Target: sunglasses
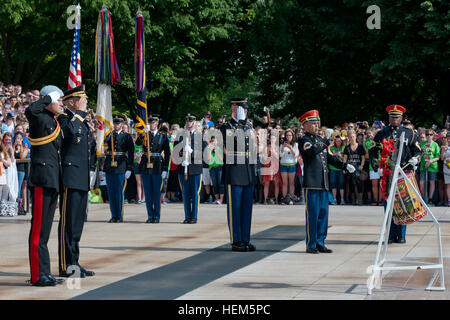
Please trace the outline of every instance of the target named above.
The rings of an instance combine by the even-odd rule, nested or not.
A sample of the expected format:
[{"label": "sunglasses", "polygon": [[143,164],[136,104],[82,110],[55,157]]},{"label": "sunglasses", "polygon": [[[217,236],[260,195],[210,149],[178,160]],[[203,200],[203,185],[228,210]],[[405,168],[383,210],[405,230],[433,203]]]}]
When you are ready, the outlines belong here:
[{"label": "sunglasses", "polygon": [[426,136],[433,136],[433,134],[426,134]]},{"label": "sunglasses", "polygon": [[186,122],[190,122],[195,121],[195,118],[186,118]]}]

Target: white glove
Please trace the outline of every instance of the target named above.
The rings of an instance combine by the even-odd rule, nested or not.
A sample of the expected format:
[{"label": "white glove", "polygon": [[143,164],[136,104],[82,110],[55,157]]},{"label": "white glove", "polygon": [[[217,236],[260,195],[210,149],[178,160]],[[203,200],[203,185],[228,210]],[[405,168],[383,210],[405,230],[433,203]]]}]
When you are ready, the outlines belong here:
[{"label": "white glove", "polygon": [[184,149],[186,152],[191,153],[193,152],[193,149],[188,145],[186,145]]},{"label": "white glove", "polygon": [[412,158],[408,160],[408,163],[413,166],[416,166],[418,163],[418,159],[414,157],[412,157]]},{"label": "white glove", "polygon": [[243,107],[239,106],[237,110],[237,119],[240,120],[245,120],[245,115]]},{"label": "white glove", "polygon": [[96,172],[94,171],[90,171],[90,189],[94,189],[93,188],[95,184],[96,178],[95,180],[96,176]]},{"label": "white glove", "polygon": [[353,165],[349,164],[346,165],[346,170],[350,173],[356,172],[355,171],[355,167]]},{"label": "white glove", "polygon": [[379,168],[378,171],[377,170],[379,176],[382,177],[383,175],[383,169]]},{"label": "white glove", "polygon": [[184,167],[185,167],[189,166],[189,162],[185,160],[183,160],[182,165]]},{"label": "white glove", "polygon": [[150,132],[150,125],[146,125],[144,131],[146,133]]},{"label": "white glove", "polygon": [[162,178],[163,180],[166,179],[167,175],[167,171],[163,171],[162,174]]},{"label": "white glove", "polygon": [[57,103],[60,98],[61,98],[60,94],[56,91],[53,91],[48,94],[51,98],[51,102],[53,103]]},{"label": "white glove", "polygon": [[129,179],[129,178],[131,175],[131,171],[127,170],[125,173],[125,179]]},{"label": "white glove", "polygon": [[328,139],[329,138],[332,136],[333,130],[334,129],[330,129],[330,128],[325,131],[325,135]]}]

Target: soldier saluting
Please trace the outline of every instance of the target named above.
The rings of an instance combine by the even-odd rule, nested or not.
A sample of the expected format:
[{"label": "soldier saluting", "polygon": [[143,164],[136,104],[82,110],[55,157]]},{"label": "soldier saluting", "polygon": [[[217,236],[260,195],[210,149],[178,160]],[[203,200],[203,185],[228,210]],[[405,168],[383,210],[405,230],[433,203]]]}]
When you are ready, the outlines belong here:
[{"label": "soldier saluting", "polygon": [[47,245],[50,234],[60,186],[61,166],[60,150],[61,142],[61,128],[55,116],[63,111],[62,106],[62,100],[63,92],[57,87],[49,85],[40,90],[41,98],[33,103],[26,109],[25,114],[29,122],[29,141],[31,145],[30,185],[32,192],[32,213],[31,228],[29,236],[29,258],[31,278],[30,282],[34,286],[54,286],[65,281],[60,279],[56,279],[51,275],[49,251]]},{"label": "soldier saluting", "polygon": [[329,208],[328,195],[329,186],[328,177],[328,163],[340,169],[346,169],[349,173],[353,173],[355,169],[352,165],[343,163],[337,156],[332,155],[328,148],[330,141],[322,138],[318,135],[320,123],[320,118],[317,110],[311,110],[300,116],[299,121],[303,126],[306,132],[304,136],[299,138],[298,142],[299,150],[304,162],[304,171],[303,181],[305,190],[306,206],[306,252],[316,254],[320,252],[325,253],[330,253],[333,251],[325,246],[325,240],[327,235],[328,223],[328,212]]},{"label": "soldier saluting", "polygon": [[244,252],[251,251],[255,251],[256,247],[250,243],[252,211],[253,207],[253,198],[254,186],[256,182],[256,167],[255,136],[253,128],[246,119],[248,108],[248,98],[231,98],[231,105],[232,111],[231,120],[222,125],[220,129],[222,133],[224,145],[224,154],[226,154],[226,160],[223,166],[222,183],[226,186],[227,206],[227,215],[232,251]]},{"label": "soldier saluting", "polygon": [[[83,84],[64,92],[63,101],[66,107],[66,112],[59,115],[58,120],[64,135],[61,149],[62,167],[62,179],[63,189],[60,195],[60,220],[58,229],[59,255],[59,276],[68,277],[75,273],[83,278],[87,276],[93,276],[95,272],[87,270],[79,265],[79,244],[84,224],[84,216],[87,210],[88,194],[90,187],[90,171],[95,170],[96,154],[92,144],[95,144],[88,123],[85,118],[88,114],[87,109],[87,97]],[[78,270],[69,267],[74,265]]]}]

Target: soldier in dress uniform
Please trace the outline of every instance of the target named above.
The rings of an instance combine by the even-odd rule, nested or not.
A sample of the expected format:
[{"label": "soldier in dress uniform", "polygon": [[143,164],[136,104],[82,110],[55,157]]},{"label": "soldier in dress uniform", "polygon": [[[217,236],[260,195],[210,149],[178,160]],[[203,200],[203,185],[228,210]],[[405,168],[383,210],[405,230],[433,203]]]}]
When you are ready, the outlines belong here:
[{"label": "soldier in dress uniform", "polygon": [[256,173],[256,137],[253,128],[247,120],[248,102],[248,98],[231,98],[231,120],[223,124],[220,129],[222,134],[226,159],[223,166],[222,181],[226,188],[227,206],[227,217],[232,251],[244,252],[251,251],[255,251],[256,247],[250,243],[252,211],[253,207],[253,197],[254,187],[257,178]]},{"label": "soldier in dress uniform", "polygon": [[160,115],[154,114],[148,117],[148,123],[143,134],[138,137],[136,141],[136,145],[144,145],[142,157],[139,166],[139,171],[141,175],[143,183],[148,217],[146,223],[159,223],[161,206],[161,190],[164,178],[166,179],[168,172],[168,167],[171,154],[170,149],[169,142],[166,134],[159,132],[158,128],[160,119]]},{"label": "soldier in dress uniform", "polygon": [[174,145],[175,148],[178,144],[182,144],[182,150],[179,155],[184,158],[180,166],[178,166],[178,175],[183,197],[185,216],[184,224],[193,224],[197,223],[198,210],[200,199],[200,194],[202,183],[202,174],[203,164],[202,160],[203,150],[207,147],[207,143],[203,139],[203,133],[196,130],[196,123],[197,115],[193,113],[187,113],[185,116],[186,124],[184,132],[186,136],[189,135],[190,139],[185,139],[185,135],[180,135]]},{"label": "soldier in dress uniform", "polygon": [[64,92],[63,101],[66,107],[66,111],[57,117],[64,135],[61,149],[62,171],[62,179],[63,189],[60,195],[60,218],[58,230],[59,254],[59,272],[60,276],[68,277],[74,274],[83,278],[87,276],[93,276],[94,272],[90,271],[79,265],[79,244],[84,224],[84,217],[87,209],[88,195],[90,188],[90,171],[95,171],[96,157],[95,150],[92,145],[93,139],[87,120],[87,96],[83,84]]},{"label": "soldier in dress uniform", "polygon": [[47,245],[50,234],[60,186],[61,166],[60,148],[61,144],[61,128],[55,116],[63,111],[62,100],[63,92],[55,86],[45,86],[40,92],[41,98],[33,103],[26,109],[25,114],[29,122],[29,141],[31,145],[31,153],[30,184],[32,200],[32,213],[31,228],[29,236],[29,259],[31,275],[30,283],[35,286],[54,286],[65,280],[56,279],[51,275],[49,251]]},{"label": "soldier in dress uniform", "polygon": [[299,122],[302,123],[306,132],[304,136],[299,138],[298,142],[299,150],[304,161],[303,178],[303,184],[305,189],[306,207],[306,252],[316,254],[320,252],[325,253],[330,253],[333,251],[325,246],[325,240],[327,235],[329,206],[328,197],[329,188],[328,173],[328,163],[340,169],[346,169],[349,173],[353,173],[355,169],[352,165],[343,163],[340,159],[332,154],[328,148],[330,141],[319,136],[320,120],[319,114],[317,110],[310,110],[304,114],[299,118]]},{"label": "soldier in dress uniform", "polygon": [[126,185],[126,180],[130,177],[133,166],[134,154],[134,143],[131,135],[122,131],[123,124],[126,118],[122,115],[114,115],[113,120],[114,129],[105,139],[105,144],[107,147],[107,151],[104,166],[104,170],[106,174],[106,178],[109,202],[112,218],[108,221],[111,223],[123,222],[123,214],[124,192]]},{"label": "soldier in dress uniform", "polygon": [[[418,164],[422,153],[417,137],[412,128],[407,128],[402,125],[403,115],[406,111],[405,107],[398,105],[391,105],[386,108],[389,116],[389,125],[381,129],[374,137],[372,145],[369,150],[370,161],[374,170],[378,170],[380,177],[384,175],[381,169],[379,169],[379,164],[376,159],[383,148],[382,143],[383,139],[388,140],[392,138],[394,141],[394,146],[399,149],[399,146],[395,144],[398,142],[402,133],[405,132],[405,142],[400,165],[402,168],[407,165],[406,169],[404,170],[406,174]],[[406,229],[406,225],[395,225],[392,219],[391,223],[388,243],[405,243]],[[385,208],[386,206],[386,201],[383,201]]]}]

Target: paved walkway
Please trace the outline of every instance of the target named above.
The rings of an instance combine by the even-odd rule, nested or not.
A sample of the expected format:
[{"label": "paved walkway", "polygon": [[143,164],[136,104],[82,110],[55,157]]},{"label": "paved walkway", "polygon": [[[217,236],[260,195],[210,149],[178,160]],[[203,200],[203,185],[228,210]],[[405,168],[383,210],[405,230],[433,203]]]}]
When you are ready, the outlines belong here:
[{"label": "paved walkway", "polygon": [[[241,253],[230,251],[225,205],[201,204],[198,223],[194,225],[181,224],[184,217],[182,204],[170,204],[163,206],[161,224],[145,224],[146,216],[145,205],[126,204],[124,224],[108,224],[109,212],[107,204],[89,205],[89,216],[80,246],[82,265],[97,272],[94,277],[83,279],[78,284],[71,280],[60,286],[47,288],[30,287],[25,281],[29,278],[28,251],[27,243],[30,224],[30,215],[17,217],[0,217],[0,242],[2,246],[0,260],[0,299],[187,299],[194,300],[215,299],[234,300],[349,299],[353,300],[374,299],[450,299],[450,208],[433,206],[432,210],[440,223],[442,238],[447,290],[443,292],[432,292],[424,290],[432,276],[432,270],[396,271],[385,273],[381,289],[374,289],[373,295],[367,296],[367,269],[374,261],[383,216],[382,207],[331,206],[327,244],[335,253],[314,255],[305,253],[304,206],[271,206],[255,205],[252,226],[252,242],[258,247],[256,252]],[[391,244],[388,249],[388,258],[437,262],[437,249],[435,229],[430,217],[408,226],[406,244]],[[57,227],[59,216],[57,212],[49,243],[53,274],[57,275]]]}]

